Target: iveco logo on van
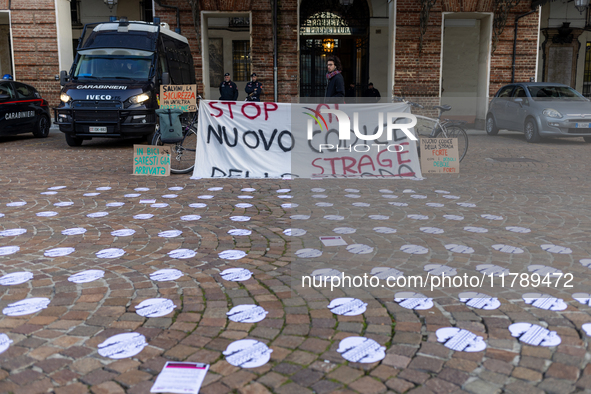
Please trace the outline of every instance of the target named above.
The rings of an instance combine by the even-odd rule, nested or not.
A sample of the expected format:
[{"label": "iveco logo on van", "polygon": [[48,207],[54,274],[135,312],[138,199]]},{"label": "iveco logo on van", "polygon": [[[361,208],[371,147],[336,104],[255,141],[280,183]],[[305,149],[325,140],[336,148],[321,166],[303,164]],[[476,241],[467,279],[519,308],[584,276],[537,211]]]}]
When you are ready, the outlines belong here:
[{"label": "iveco logo on van", "polygon": [[86,95],[86,99],[89,100],[111,100],[112,96],[110,95]]}]

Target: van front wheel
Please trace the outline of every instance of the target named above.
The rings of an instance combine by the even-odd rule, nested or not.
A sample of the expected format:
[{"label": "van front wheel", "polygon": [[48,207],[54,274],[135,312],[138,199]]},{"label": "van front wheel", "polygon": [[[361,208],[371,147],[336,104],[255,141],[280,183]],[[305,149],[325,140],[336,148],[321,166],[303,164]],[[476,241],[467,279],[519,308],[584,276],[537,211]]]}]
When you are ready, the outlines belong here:
[{"label": "van front wheel", "polygon": [[65,138],[68,145],[68,146],[73,147],[77,147],[82,145],[83,140],[80,138],[73,136],[69,134],[65,134]]}]

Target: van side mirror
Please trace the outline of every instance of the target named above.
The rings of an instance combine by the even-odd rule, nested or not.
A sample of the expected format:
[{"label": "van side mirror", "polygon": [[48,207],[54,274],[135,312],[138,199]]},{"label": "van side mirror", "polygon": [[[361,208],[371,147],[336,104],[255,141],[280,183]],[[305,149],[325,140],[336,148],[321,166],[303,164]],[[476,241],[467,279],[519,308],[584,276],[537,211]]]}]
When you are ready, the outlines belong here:
[{"label": "van side mirror", "polygon": [[63,86],[67,83],[68,79],[67,71],[63,70],[59,72],[61,73],[60,74],[59,78],[60,82],[60,85]]},{"label": "van side mirror", "polygon": [[164,85],[169,85],[170,83],[170,76],[168,72],[163,72],[162,75],[162,80],[161,84]]}]

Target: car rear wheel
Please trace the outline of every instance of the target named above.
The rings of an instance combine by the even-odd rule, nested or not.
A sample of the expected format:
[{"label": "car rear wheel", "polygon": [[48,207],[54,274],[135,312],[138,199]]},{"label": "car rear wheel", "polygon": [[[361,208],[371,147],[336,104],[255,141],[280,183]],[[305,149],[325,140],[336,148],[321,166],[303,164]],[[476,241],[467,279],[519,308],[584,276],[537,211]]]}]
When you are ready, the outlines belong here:
[{"label": "car rear wheel", "polygon": [[499,130],[496,125],[495,121],[492,115],[493,114],[489,114],[486,120],[486,131],[488,135],[493,136],[497,135],[499,131]]},{"label": "car rear wheel", "polygon": [[38,138],[45,138],[48,136],[50,127],[50,120],[45,116],[40,116],[36,123],[35,128],[33,132],[33,135]]},{"label": "car rear wheel", "polygon": [[536,143],[540,141],[540,137],[538,131],[538,129],[536,123],[533,119],[532,120],[531,118],[526,121],[524,129],[525,137],[526,141],[530,143]]},{"label": "car rear wheel", "polygon": [[67,143],[70,147],[77,147],[82,145],[83,140],[80,138],[78,138],[69,134],[65,134],[65,138]]},{"label": "car rear wheel", "polygon": [[591,136],[587,136],[583,137],[584,141],[588,143],[591,143]]}]

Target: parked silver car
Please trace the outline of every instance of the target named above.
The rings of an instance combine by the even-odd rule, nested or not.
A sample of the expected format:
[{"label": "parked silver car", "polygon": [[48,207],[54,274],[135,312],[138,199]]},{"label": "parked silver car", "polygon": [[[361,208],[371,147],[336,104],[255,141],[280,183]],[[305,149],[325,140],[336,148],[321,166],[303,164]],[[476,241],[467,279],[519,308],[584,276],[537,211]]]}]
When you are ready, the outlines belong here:
[{"label": "parked silver car", "polygon": [[515,83],[501,88],[495,95],[490,104],[486,120],[486,131],[488,135],[497,135],[500,129],[523,132],[527,141],[533,143],[540,141],[541,137],[583,137],[586,142],[591,142],[591,102],[577,91],[566,85],[550,83]]}]

